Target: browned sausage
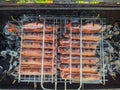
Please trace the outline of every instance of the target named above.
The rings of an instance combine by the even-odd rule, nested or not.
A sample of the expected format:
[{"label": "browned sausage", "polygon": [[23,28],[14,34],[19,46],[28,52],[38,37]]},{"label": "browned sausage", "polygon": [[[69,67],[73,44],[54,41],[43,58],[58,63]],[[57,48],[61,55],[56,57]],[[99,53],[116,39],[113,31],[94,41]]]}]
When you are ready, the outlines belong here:
[{"label": "browned sausage", "polygon": [[[99,41],[101,38],[102,37],[98,34],[94,33],[83,33],[82,36],[82,40],[89,41]],[[73,32],[71,39],[74,40],[79,40],[80,42],[80,34],[78,33],[74,34]],[[65,33],[64,36],[66,38],[70,38],[70,33]],[[64,39],[63,38],[63,40],[64,40]]]},{"label": "browned sausage", "polygon": [[[24,58],[24,59],[22,59],[21,63],[22,65],[36,65],[37,66],[38,65],[38,66],[41,66],[42,59],[39,58]],[[52,62],[53,62],[54,65],[56,63],[56,59],[44,59],[44,65],[49,65],[50,66],[52,65]],[[53,61],[52,61],[53,60]]]},{"label": "browned sausage", "polygon": [[[81,54],[80,53],[80,49],[75,49],[75,48],[71,50],[73,52],[70,52],[71,51],[69,49],[65,51],[64,50],[60,50],[59,48],[58,52],[62,54],[60,55],[63,56],[63,55],[67,57],[71,56],[70,55],[70,53],[71,53],[72,56],[80,56]],[[84,50],[83,48],[82,52],[82,56],[95,56],[96,54],[96,50],[92,50],[86,49]]]},{"label": "browned sausage", "polygon": [[82,30],[80,27],[80,26],[68,28],[69,30],[68,31],[70,31],[70,29],[71,29],[73,33],[80,33],[81,30],[83,31],[81,32],[90,33],[96,33],[102,31],[102,26],[99,24],[88,23],[84,25],[82,25]]},{"label": "browned sausage", "polygon": [[[59,29],[59,26],[57,25],[53,27],[51,26],[45,26],[44,24],[35,22],[36,23],[30,23],[23,25],[23,28],[24,32],[43,32],[43,30],[46,32],[51,32],[55,31]],[[45,28],[44,29],[44,27],[45,27]]]},{"label": "browned sausage", "polygon": [[[82,72],[87,73],[97,73],[97,71],[98,65],[93,65],[87,64],[83,64],[82,67]],[[70,71],[70,64],[68,63],[69,64],[65,63],[60,63],[58,66],[58,68],[62,71]],[[80,72],[80,64],[72,64],[71,66],[72,72]]]},{"label": "browned sausage", "polygon": [[[100,80],[100,74],[99,73],[97,74],[86,73],[82,73],[82,75],[83,79],[82,77],[83,81],[91,81]],[[79,83],[80,78],[80,74],[78,73],[72,73],[71,76],[71,80],[76,81],[78,81]],[[70,73],[68,72],[62,72],[61,74],[61,78],[65,80],[70,80]]]},{"label": "browned sausage", "polygon": [[[41,68],[40,67],[36,68],[38,67],[28,67],[30,68],[26,67],[22,67],[20,71],[20,74],[23,75],[40,75],[41,73]],[[44,68],[43,73],[45,75],[52,75],[52,70],[53,70],[53,74],[57,73],[56,72],[56,68],[51,69],[53,68],[50,67],[50,68],[45,67],[47,68]]]},{"label": "browned sausage", "polygon": [[[99,61],[99,59],[94,57],[82,57],[82,63],[85,64],[93,65],[98,63]],[[73,64],[77,64],[80,63],[80,57],[72,57],[72,62]],[[62,58],[60,58],[60,62],[63,63],[69,63],[70,62],[70,58],[68,56],[68,59]]]}]

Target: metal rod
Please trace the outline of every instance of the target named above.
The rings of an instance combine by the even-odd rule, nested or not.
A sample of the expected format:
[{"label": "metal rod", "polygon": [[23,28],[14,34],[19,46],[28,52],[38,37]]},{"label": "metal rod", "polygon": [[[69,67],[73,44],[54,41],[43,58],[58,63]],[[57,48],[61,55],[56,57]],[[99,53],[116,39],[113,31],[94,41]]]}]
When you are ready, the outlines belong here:
[{"label": "metal rod", "polygon": [[[102,53],[103,53],[102,50],[102,40],[100,42],[100,58],[102,65],[103,66]],[[103,76],[103,71],[101,71],[102,75],[101,74],[101,79]],[[101,37],[102,38],[102,34]],[[103,67],[102,68],[103,70]],[[101,83],[102,83],[102,82],[101,81]]]},{"label": "metal rod", "polygon": [[43,73],[44,67],[44,44],[45,40],[44,42],[45,38],[45,19],[44,17],[44,21],[43,34],[42,47],[42,57],[41,70],[41,86],[43,86],[43,75],[44,71]]},{"label": "metal rod", "polygon": [[72,19],[71,18],[70,25],[70,36],[69,34],[70,38],[70,63],[69,61],[70,69],[70,85],[72,80],[72,79],[71,75],[72,77],[71,73],[72,75],[72,30],[71,23]]},{"label": "metal rod", "polygon": [[34,76],[34,89],[38,88],[37,87],[37,85],[35,75]]},{"label": "metal rod", "polygon": [[55,90],[57,90],[57,83],[55,79]]},{"label": "metal rod", "polygon": [[82,86],[82,81],[83,83],[82,78],[82,23],[83,19],[81,17],[80,24],[80,85],[78,89],[79,90],[80,90]]},{"label": "metal rod", "polygon": [[30,79],[30,74],[29,77],[28,84]]},{"label": "metal rod", "polygon": [[23,33],[23,29],[24,31],[23,26],[23,21],[20,27],[21,27],[21,39],[20,48],[20,52],[19,65],[19,71],[18,82],[20,82],[21,78],[21,73],[20,75],[21,71],[20,73],[21,67],[21,66],[22,54],[21,56],[22,49],[22,45],[23,39],[22,41]]},{"label": "metal rod", "polygon": [[66,23],[67,25],[66,21],[67,22],[65,18],[65,27],[64,25],[65,32],[66,34],[67,29],[66,28]]},{"label": "metal rod", "polygon": [[[53,82],[53,78],[54,66],[54,26],[53,28],[53,38],[52,49],[53,47],[52,56],[52,84]],[[55,25],[55,20],[54,23]]]},{"label": "metal rod", "polygon": [[[105,72],[104,67],[105,69],[104,65],[105,67],[104,56],[104,52],[103,39],[103,31],[102,33],[102,55],[103,67],[103,85],[105,85]],[[103,20],[102,22],[102,27],[103,25]]]},{"label": "metal rod", "polygon": [[43,74],[43,83],[45,80],[45,74]]},{"label": "metal rod", "polygon": [[66,79],[64,82],[64,89],[67,90],[67,88]]},{"label": "metal rod", "polygon": [[[58,81],[57,76],[57,70],[58,66],[56,65],[56,69],[55,78],[55,90],[57,90],[57,79]],[[55,19],[55,25],[57,25],[57,19]],[[57,59],[57,50],[55,54],[56,54],[56,59]],[[56,42],[55,45],[56,47],[57,40],[56,38]],[[57,60],[56,60],[56,64],[57,64],[58,64]],[[57,34],[57,29],[55,33]]]}]

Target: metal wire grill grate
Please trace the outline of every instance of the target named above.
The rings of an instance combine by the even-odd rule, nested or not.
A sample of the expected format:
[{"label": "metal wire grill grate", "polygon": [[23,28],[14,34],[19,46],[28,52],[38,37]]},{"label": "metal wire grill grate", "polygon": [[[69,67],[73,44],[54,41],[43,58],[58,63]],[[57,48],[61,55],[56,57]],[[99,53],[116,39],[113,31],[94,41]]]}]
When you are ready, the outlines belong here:
[{"label": "metal wire grill grate", "polygon": [[41,82],[41,86],[44,90],[44,83],[47,82],[55,83],[55,89],[57,89],[57,83],[65,83],[65,89],[67,88],[66,83],[80,83],[80,87],[77,88],[81,88],[83,82],[84,83],[105,83],[105,77],[104,70],[105,62],[104,64],[103,43],[103,32],[105,29],[103,21],[105,21],[103,19],[99,18],[85,18],[65,17],[51,17],[45,16],[47,17],[39,17],[37,20],[28,22],[27,23],[23,23],[21,27],[21,47],[20,56],[19,75],[18,80],[22,82]]}]

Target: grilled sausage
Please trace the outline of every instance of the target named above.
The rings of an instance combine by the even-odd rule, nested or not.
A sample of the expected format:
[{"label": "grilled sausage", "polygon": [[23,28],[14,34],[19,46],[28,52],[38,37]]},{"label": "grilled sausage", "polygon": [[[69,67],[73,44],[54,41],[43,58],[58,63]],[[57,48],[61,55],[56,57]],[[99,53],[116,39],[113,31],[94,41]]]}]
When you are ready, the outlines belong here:
[{"label": "grilled sausage", "polygon": [[[36,65],[37,66],[37,65],[40,66],[41,65],[42,59],[41,58],[23,58],[21,62],[21,65]],[[54,58],[53,59],[51,58],[51,59],[49,59],[47,58],[47,59],[44,59],[44,65],[49,65],[50,66],[52,65],[52,62],[53,62],[54,65],[56,63],[56,59]],[[52,61],[53,60],[53,61]]]},{"label": "grilled sausage", "polygon": [[[100,34],[96,33],[83,33],[82,36],[82,40],[87,41],[99,41],[101,38]],[[70,38],[70,36],[72,40],[79,40],[80,42],[80,34],[78,33],[74,34],[74,32],[71,36],[70,33],[65,33],[64,36],[66,38]],[[63,40],[64,40],[64,39],[63,38]]]},{"label": "grilled sausage", "polygon": [[72,30],[72,33],[80,33],[81,30],[81,32],[90,33],[97,33],[101,31],[102,31],[102,26],[99,24],[88,23],[84,25],[80,28],[80,26],[73,26],[75,27],[71,26],[71,28],[70,28],[67,27],[67,28],[70,32],[70,29]]},{"label": "grilled sausage", "polygon": [[[97,73],[97,71],[98,65],[93,65],[87,64],[83,64],[82,67],[82,72],[87,73]],[[60,63],[58,66],[58,68],[62,71],[70,71],[70,64],[68,63],[69,64],[65,63]],[[71,66],[72,72],[80,72],[80,64],[73,64],[72,62]]]},{"label": "grilled sausage", "polygon": [[[40,75],[41,73],[41,68],[39,67],[22,67],[20,71],[20,74],[23,75]],[[45,67],[43,70],[43,74],[46,75],[52,75],[52,70],[53,70],[53,74],[57,73],[56,72],[56,68],[51,69],[53,68],[49,67]]]},{"label": "grilled sausage", "polygon": [[[99,61],[99,59],[94,57],[90,57],[86,58],[87,57],[82,57],[82,63],[84,64],[93,65],[98,63]],[[73,64],[77,64],[80,63],[80,57],[72,57],[71,59]],[[69,59],[65,58],[60,58],[61,63],[70,63],[70,57],[67,58]]]},{"label": "grilled sausage", "polygon": [[[65,51],[66,50],[58,50],[59,53],[61,53],[61,56],[69,57],[71,52],[72,57],[73,56],[80,56],[81,55],[80,50],[81,49],[77,49],[75,48],[71,50],[71,51],[70,53],[70,49],[69,49]],[[82,52],[82,56],[95,56],[96,54],[96,50],[88,49],[83,49]]]},{"label": "grilled sausage", "polygon": [[59,29],[59,26],[57,25],[53,27],[54,26],[45,26],[44,24],[35,22],[36,23],[30,23],[23,25],[23,28],[24,32],[43,32],[43,30],[46,32],[51,32],[55,31]]},{"label": "grilled sausage", "polygon": [[[88,41],[90,42],[84,41],[82,41],[82,48],[89,49],[96,49],[98,45],[98,42],[96,42],[90,41],[92,42]],[[80,48],[80,41],[78,40],[79,41],[75,40],[72,40],[72,47],[75,48]],[[60,47],[64,46],[65,47],[70,47],[70,41],[69,43],[67,42],[61,42],[60,44],[62,45]]]},{"label": "grilled sausage", "polygon": [[[37,49],[42,49],[43,45],[42,45],[42,42],[34,42],[33,41],[31,42],[29,41],[27,42],[27,41],[24,42],[24,41],[22,42],[22,48],[28,48],[28,49],[31,48],[31,49],[35,49],[36,47]],[[56,43],[54,43],[54,45],[53,45],[53,43],[49,42],[44,43],[44,49],[48,50],[47,49],[53,49],[56,50]],[[53,47],[54,46],[54,47]]]},{"label": "grilled sausage", "polygon": [[[99,73],[97,74],[86,73],[82,73],[82,78],[83,76],[82,80],[85,81],[91,81],[100,80],[100,74]],[[71,76],[71,80],[74,81],[78,81],[79,83],[80,78],[80,74],[78,73],[72,73]],[[62,72],[61,74],[61,78],[65,80],[70,80],[70,73],[68,72]]]}]

